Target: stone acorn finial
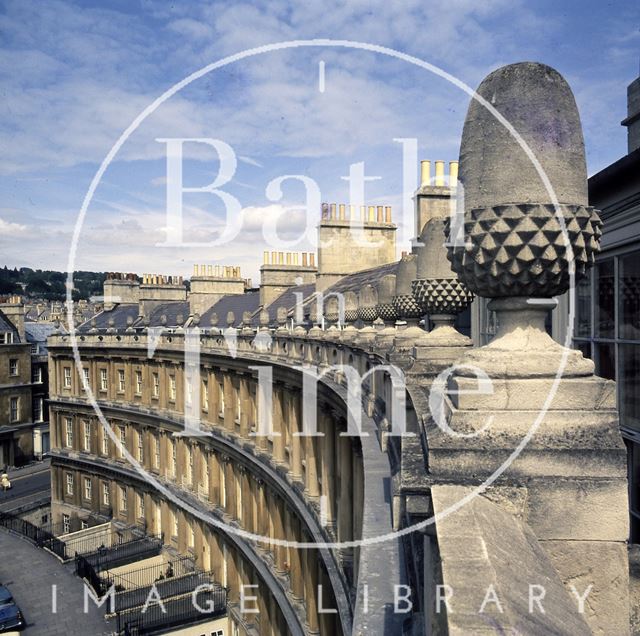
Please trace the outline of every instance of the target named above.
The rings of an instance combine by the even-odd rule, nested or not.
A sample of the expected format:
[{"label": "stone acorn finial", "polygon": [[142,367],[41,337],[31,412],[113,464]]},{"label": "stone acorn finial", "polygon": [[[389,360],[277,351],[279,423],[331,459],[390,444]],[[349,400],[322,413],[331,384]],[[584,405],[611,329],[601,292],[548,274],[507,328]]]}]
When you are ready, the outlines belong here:
[{"label": "stone acorn finial", "polygon": [[234,312],[230,311],[229,311],[226,318],[227,326],[228,328],[232,328],[235,322],[235,316]]},{"label": "stone acorn finial", "polygon": [[358,334],[358,331],[354,325],[358,318],[358,298],[355,292],[351,291],[346,291],[343,296],[344,300],[344,321],[345,325],[340,335],[340,341],[347,343],[352,343]]},{"label": "stone acorn finial", "polygon": [[412,283],[413,296],[423,312],[434,322],[434,329],[428,334],[431,339],[446,340],[453,344],[470,344],[470,340],[457,332],[453,326],[456,316],[467,308],[473,299],[473,293],[469,291],[452,270],[451,265],[447,258],[447,249],[445,245],[445,220],[437,217],[429,220],[425,225],[420,236],[420,245],[416,247],[417,261],[417,277]]},{"label": "stone acorn finial", "polygon": [[286,325],[288,315],[287,308],[283,306],[277,307],[276,315],[276,319],[277,323],[281,326]]},{"label": "stone acorn finial", "polygon": [[193,316],[192,320],[192,324],[197,327],[198,326],[199,326],[201,319],[200,314],[196,312]]},{"label": "stone acorn finial", "polygon": [[266,309],[262,309],[259,313],[259,323],[261,328],[264,329],[268,329],[270,321],[270,318],[269,313]]},{"label": "stone acorn finial", "polygon": [[162,313],[160,320],[160,322],[162,326],[166,326],[167,324],[167,316],[163,314]]},{"label": "stone acorn finial", "polygon": [[396,275],[396,290],[392,302],[400,319],[416,324],[422,313],[412,294],[412,281],[417,277],[417,258],[415,254],[407,254],[402,256],[398,264]]},{"label": "stone acorn finial", "polygon": [[351,291],[348,291],[343,294],[344,300],[344,322],[347,324],[354,323],[358,318],[358,298],[355,292]]},{"label": "stone acorn finial", "polygon": [[182,313],[178,313],[176,317],[176,324],[180,327],[182,327],[184,324],[184,317]]},{"label": "stone acorn finial", "polygon": [[216,328],[219,322],[219,318],[217,313],[213,312],[210,316],[209,321],[210,325],[212,328]]},{"label": "stone acorn finial", "polygon": [[[481,83],[477,93],[508,119],[532,153],[543,174],[518,142],[484,105],[475,100],[470,103],[462,135],[459,178],[464,187],[464,224],[448,221],[445,230],[449,238],[448,256],[453,270],[472,293],[493,299],[488,307],[498,313],[498,334],[488,346],[494,352],[528,349],[525,365],[520,354],[511,361],[486,362],[485,370],[503,374],[530,374],[536,365],[538,374],[555,373],[558,367],[556,358],[564,350],[545,333],[544,322],[547,312],[558,304],[551,298],[569,290],[572,272],[580,277],[593,262],[599,247],[601,224],[597,211],[588,206],[585,154],[580,119],[571,89],[559,72],[542,64],[526,62],[503,67],[492,73]],[[568,353],[565,374],[590,375],[594,364],[582,359],[580,352]],[[470,355],[482,356],[483,347]]]},{"label": "stone acorn finial", "polygon": [[332,324],[338,323],[340,320],[340,300],[337,296],[332,294],[325,299],[324,306],[324,316],[327,321]]},{"label": "stone acorn finial", "polygon": [[377,317],[377,306],[378,302],[377,291],[371,284],[366,284],[360,291],[358,295],[358,316],[364,323],[372,323]]},{"label": "stone acorn finial", "polygon": [[395,296],[396,284],[396,276],[393,274],[387,274],[378,281],[376,288],[378,299],[377,312],[379,317],[387,323],[393,324],[397,318],[397,312],[393,302],[393,297]]}]

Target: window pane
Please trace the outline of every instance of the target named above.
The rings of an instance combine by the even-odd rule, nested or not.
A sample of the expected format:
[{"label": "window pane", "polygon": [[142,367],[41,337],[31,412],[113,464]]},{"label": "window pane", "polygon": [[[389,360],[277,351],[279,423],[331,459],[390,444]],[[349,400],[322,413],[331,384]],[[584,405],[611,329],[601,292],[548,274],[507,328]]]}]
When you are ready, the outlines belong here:
[{"label": "window pane", "polygon": [[625,339],[640,340],[640,252],[638,251],[619,258],[619,309],[620,313],[619,322],[619,337]]},{"label": "window pane", "polygon": [[583,341],[574,341],[574,348],[582,352],[583,356],[586,358],[591,359],[592,356],[591,351],[591,343]]},{"label": "window pane", "polygon": [[620,378],[619,382],[620,402],[620,421],[622,425],[627,426],[631,428],[640,429],[640,345],[624,344],[619,345],[620,365]]},{"label": "window pane", "polygon": [[576,288],[576,322],[575,337],[591,337],[591,277],[589,272],[586,277],[579,282]]},{"label": "window pane", "polygon": [[615,373],[616,369],[615,364],[615,345],[612,343],[595,343],[595,357],[594,361],[596,365],[596,375],[609,379],[615,380]]},{"label": "window pane", "polygon": [[614,337],[615,310],[614,297],[614,266],[613,259],[608,259],[597,264],[595,270],[595,335],[598,337]]}]

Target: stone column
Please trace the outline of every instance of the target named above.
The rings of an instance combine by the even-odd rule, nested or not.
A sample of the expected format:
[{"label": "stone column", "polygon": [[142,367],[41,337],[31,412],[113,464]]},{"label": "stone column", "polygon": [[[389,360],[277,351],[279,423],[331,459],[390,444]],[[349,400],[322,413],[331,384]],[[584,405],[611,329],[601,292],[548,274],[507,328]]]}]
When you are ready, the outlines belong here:
[{"label": "stone column", "polygon": [[311,498],[316,498],[320,495],[319,488],[317,466],[317,450],[319,437],[315,436],[308,436],[304,438],[306,471],[305,472],[306,479],[305,488],[305,494]]},{"label": "stone column", "polygon": [[333,528],[335,524],[335,450],[334,427],[333,418],[329,415],[323,415],[321,418],[321,426],[320,430],[325,436],[320,438],[322,441],[322,451],[321,455],[322,469],[322,495],[325,499],[326,526]]},{"label": "stone column", "polygon": [[[546,313],[557,304],[554,298],[572,287],[571,270],[581,277],[592,263],[599,244],[601,223],[597,211],[588,206],[585,156],[580,120],[571,90],[558,72],[542,64],[524,63],[503,67],[486,77],[477,92],[510,119],[546,173],[553,192],[546,188],[536,167],[515,140],[479,102],[470,102],[461,144],[460,179],[465,188],[463,241],[448,249],[452,267],[469,290],[480,296],[491,298],[490,308],[497,312],[499,328],[493,342],[465,354],[448,387],[477,393],[452,394],[446,401],[450,429],[475,434],[468,438],[446,436],[437,426],[429,425],[429,465],[432,479],[461,480],[467,485],[483,480],[505,461],[530,430],[534,436],[491,488],[494,497],[531,527],[572,598],[571,585],[582,592],[593,584],[584,616],[594,633],[629,633],[628,567],[627,556],[628,519],[626,453],[619,431],[615,403],[615,383],[593,376],[594,365],[578,351],[566,349],[548,337],[544,327]],[[472,369],[481,369],[491,380],[491,391],[478,393],[478,373]]]},{"label": "stone column", "polygon": [[299,407],[298,402],[302,399],[300,394],[292,393],[287,400],[288,406],[287,410],[291,427],[291,464],[290,468],[292,481],[300,481],[302,478],[302,437],[295,433],[301,433],[301,423],[299,415]]},{"label": "stone column", "polygon": [[317,563],[318,555],[316,551],[311,549],[304,550],[304,571],[306,618],[306,625],[308,634],[319,634],[318,611],[317,600],[318,588]]},{"label": "stone column", "polygon": [[276,464],[285,464],[285,423],[283,419],[282,398],[282,385],[274,383],[272,399],[273,413],[272,419],[273,429],[273,458]]}]

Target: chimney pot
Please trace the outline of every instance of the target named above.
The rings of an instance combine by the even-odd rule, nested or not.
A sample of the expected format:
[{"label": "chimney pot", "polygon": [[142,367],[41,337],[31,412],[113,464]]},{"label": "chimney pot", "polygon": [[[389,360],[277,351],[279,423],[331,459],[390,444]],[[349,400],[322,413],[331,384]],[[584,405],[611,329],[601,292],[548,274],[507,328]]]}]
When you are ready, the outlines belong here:
[{"label": "chimney pot", "polygon": [[377,222],[381,223],[384,221],[383,210],[384,209],[383,206],[377,206]]},{"label": "chimney pot", "polygon": [[268,251],[264,251],[263,258],[263,264],[269,264],[269,253]]},{"label": "chimney pot", "polygon": [[449,184],[450,188],[455,188],[457,185],[458,175],[458,171],[459,161],[451,161],[449,164]]},{"label": "chimney pot", "polygon": [[430,166],[431,162],[428,160],[422,160],[421,163],[421,187],[430,185]]},{"label": "chimney pot", "polygon": [[302,252],[302,266],[305,267],[307,266],[307,253]]},{"label": "chimney pot", "polygon": [[386,206],[385,209],[385,223],[391,223],[392,221],[391,206]]},{"label": "chimney pot", "polygon": [[375,207],[373,206],[369,206],[368,209],[368,221],[370,222],[374,222],[375,220]]},{"label": "chimney pot", "polygon": [[309,256],[310,261],[310,265],[311,267],[315,267],[315,255],[314,253],[310,253]]},{"label": "chimney pot", "polygon": [[441,160],[437,160],[435,163],[435,186],[445,186],[444,175],[444,166],[445,162]]},{"label": "chimney pot", "polygon": [[339,207],[339,218],[340,220],[344,220],[345,218],[345,204],[340,204]]},{"label": "chimney pot", "polygon": [[331,204],[330,205],[330,219],[335,220],[336,218],[336,205],[337,204],[333,203]]}]

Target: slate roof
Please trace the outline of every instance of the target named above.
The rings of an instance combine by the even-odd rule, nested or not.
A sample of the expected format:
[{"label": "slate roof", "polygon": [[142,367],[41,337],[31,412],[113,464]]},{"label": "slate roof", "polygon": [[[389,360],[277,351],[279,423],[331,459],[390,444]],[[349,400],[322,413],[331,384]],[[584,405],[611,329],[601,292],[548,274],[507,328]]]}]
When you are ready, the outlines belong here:
[{"label": "slate roof", "polygon": [[38,352],[41,354],[47,354],[46,341],[48,336],[59,330],[53,322],[25,322],[25,333],[27,342],[38,344]]},{"label": "slate roof", "polygon": [[[165,326],[170,327],[178,327],[178,317],[181,316],[181,323],[184,324],[189,317],[190,311],[189,302],[185,301],[174,301],[160,304],[153,308],[150,313],[149,318],[150,326],[163,326],[162,316],[166,317],[166,321]],[[138,306],[135,305],[137,314]]]},{"label": "slate roof", "polygon": [[[253,326],[259,326],[260,298],[259,289],[243,293],[224,296],[200,316],[200,328],[209,329],[211,314],[216,313],[218,317],[218,327],[223,328],[227,326],[226,320],[229,312],[233,312],[235,321],[233,326],[238,327],[242,322],[242,317],[245,312],[251,312]],[[93,328],[91,323],[94,319],[97,330],[107,330],[112,319],[114,329],[123,330],[129,326],[128,319],[132,320],[132,327],[143,328],[147,324],[139,315],[138,303],[122,303],[110,310],[103,310],[85,322],[78,328],[78,332],[87,332]],[[396,273],[398,262],[388,264],[355,272],[346,276],[327,289],[324,293],[336,292],[343,293],[350,291],[357,293],[367,284],[376,284],[384,275]],[[302,294],[305,319],[308,318],[310,307],[315,294],[315,284],[311,283],[292,287],[286,290],[267,307],[271,324],[276,324],[278,307],[285,307],[289,316],[293,317],[298,298],[298,294]],[[181,315],[183,324],[187,321],[190,315],[189,301],[173,301],[157,305],[149,315],[149,326],[163,326],[162,316],[166,317],[165,327],[174,328],[178,326],[178,316]]]},{"label": "slate roof", "polygon": [[5,333],[9,332],[14,334],[13,337],[13,343],[19,343],[20,339],[18,331],[11,321],[6,317],[2,311],[0,311],[0,332]]},{"label": "slate roof", "polygon": [[114,322],[113,326],[117,329],[126,329],[128,326],[127,321],[130,316],[136,322],[139,312],[138,303],[132,303],[130,304],[120,304],[110,311],[104,310],[95,315],[89,320],[78,327],[77,332],[86,332],[93,328],[92,322],[95,320],[95,325],[97,329],[106,329],[110,327],[110,321],[112,318]]},{"label": "slate roof", "polygon": [[[218,327],[223,328],[227,326],[227,316],[228,312],[233,312],[235,319],[234,327],[239,326],[242,321],[242,314],[247,311],[251,311],[252,315],[258,312],[260,305],[260,295],[258,291],[225,296],[218,301],[201,315],[200,326],[206,329],[210,327],[210,318],[213,313],[216,313],[218,317]],[[257,317],[254,322],[257,323]]]},{"label": "slate roof", "polygon": [[398,261],[373,268],[362,270],[346,276],[335,283],[325,291],[325,294],[332,292],[337,292],[344,293],[351,290],[357,294],[365,285],[370,284],[375,287],[378,281],[386,275],[391,274],[395,274],[398,266]]}]

